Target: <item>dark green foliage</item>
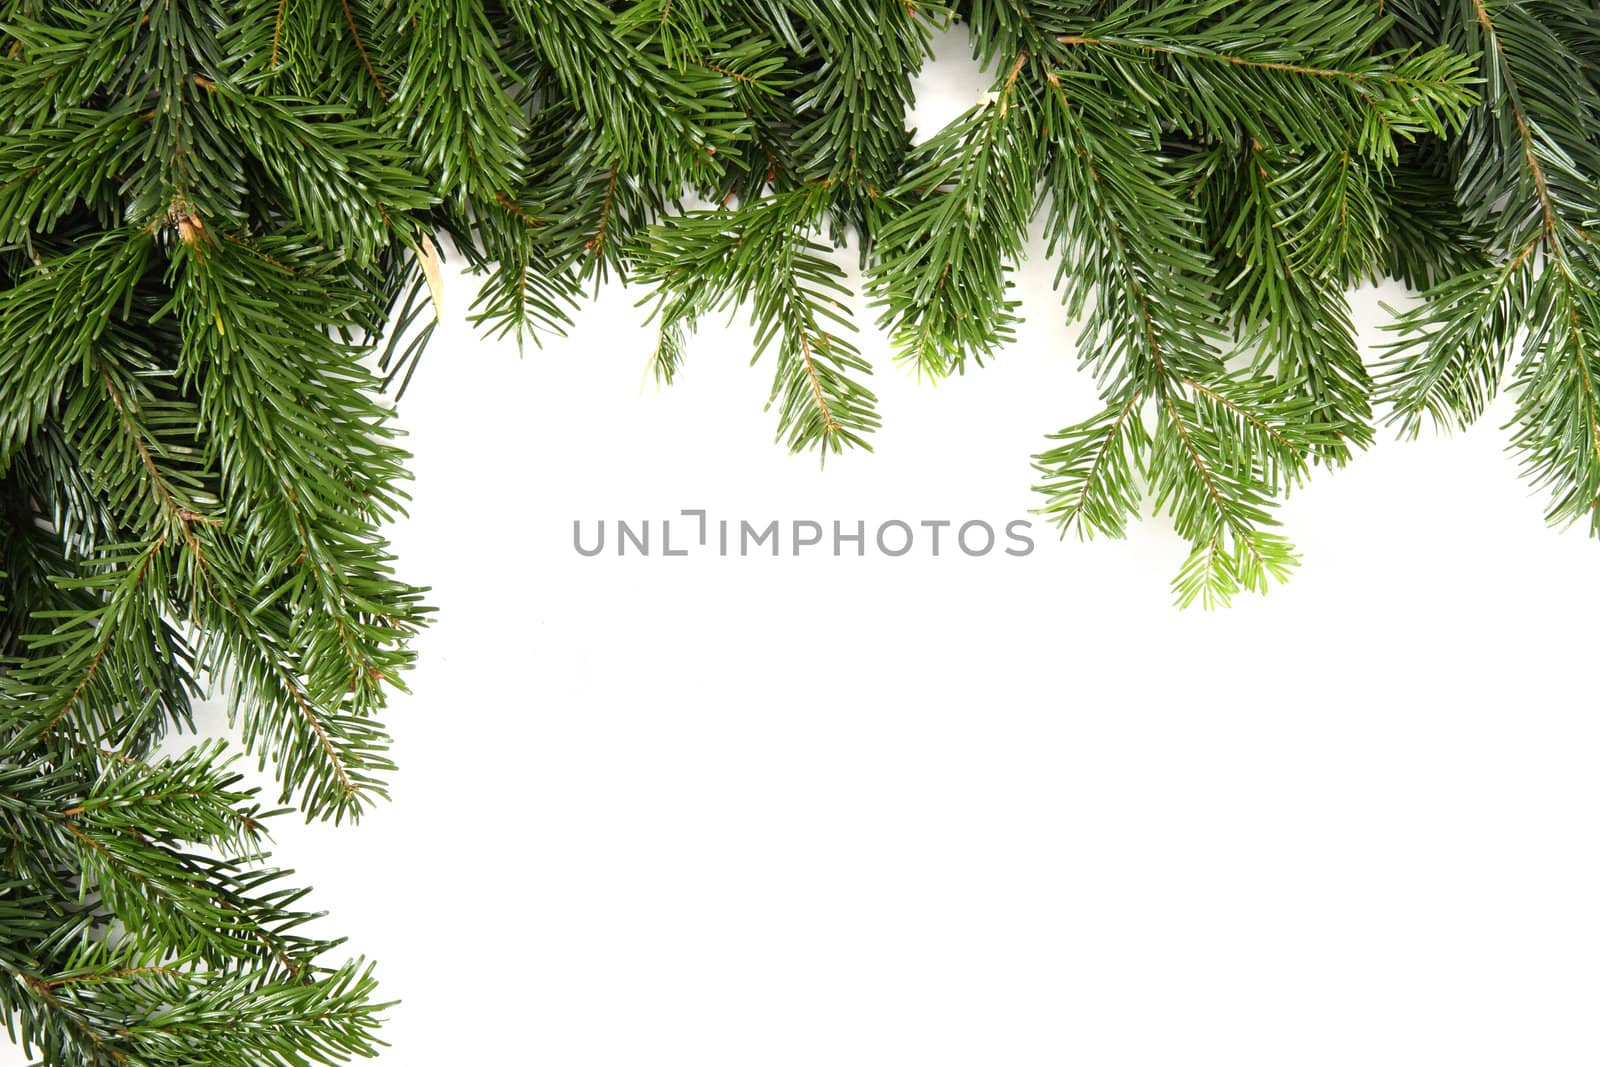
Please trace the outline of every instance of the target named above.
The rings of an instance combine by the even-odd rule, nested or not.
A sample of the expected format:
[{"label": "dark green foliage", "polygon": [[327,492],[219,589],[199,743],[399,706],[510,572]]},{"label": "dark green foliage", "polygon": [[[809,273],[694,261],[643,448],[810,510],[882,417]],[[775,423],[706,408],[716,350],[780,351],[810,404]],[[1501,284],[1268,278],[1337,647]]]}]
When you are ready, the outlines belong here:
[{"label": "dark green foliage", "polygon": [[1530,481],[1551,494],[1547,514],[1552,523],[1582,522],[1600,536],[1600,304],[1596,298],[1600,258],[1592,228],[1600,212],[1600,89],[1594,78],[1594,17],[1589,9],[1567,11],[1560,5],[1471,0],[1445,6],[1435,30],[1440,40],[1475,56],[1489,106],[1472,109],[1461,135],[1448,143],[1445,165],[1453,173],[1457,205],[1475,237],[1474,260],[1426,289],[1422,305],[1400,317],[1381,383],[1382,394],[1394,403],[1393,419],[1405,433],[1416,434],[1424,415],[1448,427],[1472,422],[1497,392],[1509,366],[1517,401],[1513,441]]},{"label": "dark green foliage", "polygon": [[888,192],[882,211],[887,220],[876,229],[871,291],[885,309],[881,321],[891,331],[898,355],[932,377],[963,369],[969,352],[977,363],[1011,339],[1016,303],[1007,297],[1010,267],[1021,255],[1035,206],[1042,151],[1036,131],[1041,121],[1037,102],[1018,90],[1017,77],[1025,63],[1019,61],[1001,81],[991,98],[914,150],[902,180]]},{"label": "dark green foliage", "polygon": [[701,316],[731,304],[749,304],[757,327],[755,359],[775,345],[778,359],[770,402],[779,408],[779,433],[794,451],[815,443],[827,454],[849,446],[869,447],[863,435],[878,427],[873,394],[851,377],[871,370],[843,333],[854,329],[840,302],[848,297],[841,268],[823,256],[827,248],[806,236],[818,226],[828,202],[827,188],[820,184],[759,200],[735,210],[689,212],[660,222],[637,257],[641,281],[658,283],[664,294],[657,313],[661,323],[661,339],[653,366],[659,381],[670,382],[677,369],[686,335]]},{"label": "dark green foliage", "polygon": [[[1037,225],[1101,407],[1071,413],[1036,460],[1045,514],[1076,534],[1120,536],[1147,509],[1165,513],[1193,549],[1173,585],[1178,601],[1211,604],[1282,578],[1296,559],[1274,520],[1274,503],[1319,465],[1340,466],[1373,440],[1375,401],[1403,431],[1472,421],[1508,380],[1518,402],[1514,445],[1557,520],[1600,528],[1600,193],[1600,24],[1587,6],[1552,0],[969,0],[505,0],[0,0],[0,971],[0,1007],[14,1036],[48,1064],[321,1064],[375,1051],[371,971],[302,932],[301,895],[261,862],[263,812],[210,743],[172,757],[157,752],[207,687],[225,697],[248,754],[276,771],[280,800],[312,818],[355,819],[386,789],[385,693],[402,682],[426,608],[395,571],[381,528],[402,508],[405,460],[380,389],[407,381],[434,323],[427,274],[442,249],[484,279],[471,315],[488,333],[526,340],[561,331],[588,288],[620,276],[654,288],[657,378],[673,381],[703,316],[746,307],[771,373],[777,437],[792,451],[867,447],[879,421],[835,248],[854,240],[869,299],[901,360],[931,378],[978,367],[1005,346],[1020,313],[1010,280]],[[914,144],[904,118],[934,31],[962,24],[992,87],[968,112]],[[1344,292],[1386,274],[1424,290],[1374,376],[1359,358]]]},{"label": "dark green foliage", "polygon": [[410,270],[437,184],[372,94],[354,88],[367,69],[326,48],[300,81],[285,74],[299,27],[280,36],[277,57],[256,49],[276,4],[0,4],[6,52],[0,70],[0,439],[0,937],[0,1004],[12,1035],[48,1064],[324,1063],[372,1051],[379,1012],[369,967],[327,959],[336,945],[298,932],[310,917],[263,858],[265,814],[213,744],[163,759],[154,746],[190,721],[190,700],[207,684],[224,688],[249,751],[277,769],[283,793],[311,817],[354,818],[383,791],[386,739],[376,715],[411,659],[406,642],[424,618],[417,590],[394,577],[380,527],[400,506],[404,463],[373,375],[358,362]]}]

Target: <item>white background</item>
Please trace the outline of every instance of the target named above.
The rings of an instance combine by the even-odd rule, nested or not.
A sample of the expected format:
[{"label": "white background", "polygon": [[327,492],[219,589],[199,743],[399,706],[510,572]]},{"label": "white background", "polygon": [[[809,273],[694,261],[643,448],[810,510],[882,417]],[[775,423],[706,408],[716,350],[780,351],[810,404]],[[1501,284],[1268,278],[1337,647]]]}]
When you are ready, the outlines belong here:
[{"label": "white background", "polygon": [[[1028,460],[1049,432],[1096,410],[1038,246],[1018,277],[1029,326],[990,368],[932,387],[894,366],[880,334],[863,330],[885,421],[875,452],[818,464],[772,444],[768,363],[751,370],[748,328],[706,326],[676,387],[640,385],[652,341],[633,293],[609,287],[566,339],[526,353],[476,337],[463,322],[471,284],[450,282],[450,316],[400,407],[415,453],[412,517],[395,532],[405,576],[432,585],[438,621],[420,642],[421,663],[388,719],[397,736],[394,800],[353,829],[279,823],[278,861],[298,869],[353,950],[378,957],[391,1011],[383,1065],[537,1064],[541,1067],[1003,1065],[1593,1065],[1600,1054],[1600,732],[1595,715],[1594,605],[1600,550],[1579,532],[1552,532],[1504,449],[1504,404],[1465,436],[1379,444],[1342,473],[1321,475],[1282,510],[1306,563],[1288,585],[1219,613],[1173,610],[1167,583],[1186,551],[1163,520],[1145,522],[1124,542],[1060,543],[1040,524],[1033,556],[662,558],[579,557],[570,546],[573,519],[660,519],[694,507],[731,519],[987,519],[999,526],[1035,506]],[[922,82],[918,123],[926,133],[974,100],[981,88],[955,40]],[[1353,295],[1364,343],[1380,341],[1378,293]]]}]

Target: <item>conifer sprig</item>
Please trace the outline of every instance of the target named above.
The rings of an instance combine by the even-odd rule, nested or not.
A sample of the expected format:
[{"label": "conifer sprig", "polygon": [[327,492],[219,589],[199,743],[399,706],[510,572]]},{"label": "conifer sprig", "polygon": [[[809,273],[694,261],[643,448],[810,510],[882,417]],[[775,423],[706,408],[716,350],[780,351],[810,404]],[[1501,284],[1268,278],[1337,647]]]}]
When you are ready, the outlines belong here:
[{"label": "conifer sprig", "polygon": [[816,446],[824,457],[848,447],[869,447],[864,435],[878,428],[874,395],[855,377],[871,370],[846,335],[854,329],[842,304],[848,297],[843,271],[823,254],[828,250],[807,234],[821,225],[829,190],[824,182],[754,202],[736,211],[708,211],[683,214],[656,226],[639,257],[639,280],[660,285],[666,294],[657,307],[662,340],[653,365],[659,380],[670,382],[677,369],[685,337],[703,315],[734,305],[750,306],[756,329],[755,360],[774,347],[778,353],[770,403],[778,406],[778,435],[793,452]]},{"label": "conifer sprig", "polygon": [[1600,211],[1596,182],[1600,158],[1600,94],[1585,45],[1593,43],[1578,24],[1548,21],[1521,4],[1473,0],[1444,10],[1438,28],[1443,39],[1479,55],[1479,72],[1494,106],[1474,110],[1460,138],[1449,145],[1461,215],[1481,237],[1488,262],[1444,278],[1423,293],[1423,302],[1394,323],[1398,334],[1383,368],[1381,392],[1394,403],[1393,421],[1414,436],[1424,415],[1448,427],[1473,422],[1496,395],[1508,368],[1517,399],[1512,443],[1531,482],[1551,495],[1546,517],[1553,523],[1582,522],[1600,536],[1600,304],[1595,297],[1600,257],[1591,228]]}]

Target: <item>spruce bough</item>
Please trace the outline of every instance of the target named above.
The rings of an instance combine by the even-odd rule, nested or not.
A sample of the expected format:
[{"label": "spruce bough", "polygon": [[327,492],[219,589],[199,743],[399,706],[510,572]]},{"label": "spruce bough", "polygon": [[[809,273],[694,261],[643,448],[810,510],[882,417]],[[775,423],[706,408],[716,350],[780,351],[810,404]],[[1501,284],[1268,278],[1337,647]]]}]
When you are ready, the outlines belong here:
[{"label": "spruce bough", "polygon": [[[871,302],[900,362],[933,379],[979,367],[1007,343],[1018,318],[1009,280],[1032,226],[1047,233],[1065,316],[1084,322],[1079,357],[1103,397],[1099,410],[1069,411],[1034,460],[1043,509],[1066,533],[1118,536],[1145,510],[1165,512],[1194,549],[1173,584],[1179,602],[1214,604],[1282,578],[1296,561],[1272,511],[1316,466],[1339,467],[1374,439],[1377,403],[1400,432],[1471,423],[1504,385],[1515,393],[1514,447],[1557,521],[1600,529],[1600,147],[1600,18],[1576,0],[1239,0],[1189,1],[639,0],[115,0],[99,3],[0,0],[0,854],[0,1008],[12,1037],[47,1065],[324,1064],[375,1053],[381,1005],[370,967],[310,932],[302,892],[265,864],[265,827],[282,812],[351,821],[382,796],[390,766],[380,712],[412,660],[407,644],[427,616],[420,590],[397,577],[381,528],[402,506],[406,460],[381,392],[407,381],[432,328],[428,278],[442,246],[483,277],[472,317],[489,333],[530,341],[559,331],[598,281],[625,276],[652,294],[655,376],[674,380],[703,316],[738,309],[754,317],[780,441],[793,451],[865,448],[880,426],[835,247],[856,240]],[[993,85],[970,111],[914,145],[903,120],[933,32],[960,22]],[[276,813],[242,783],[216,742],[162,756],[203,683],[225,692],[245,750],[277,772]],[[1421,292],[1374,369],[1359,358],[1344,291],[1377,276],[1398,277]]]}]

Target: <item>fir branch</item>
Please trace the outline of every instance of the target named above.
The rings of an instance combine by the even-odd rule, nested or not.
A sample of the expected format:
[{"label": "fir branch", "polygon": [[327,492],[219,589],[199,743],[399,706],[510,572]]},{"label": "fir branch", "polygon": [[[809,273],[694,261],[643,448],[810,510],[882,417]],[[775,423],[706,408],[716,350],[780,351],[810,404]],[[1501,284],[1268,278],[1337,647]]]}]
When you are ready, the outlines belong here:
[{"label": "fir branch", "polygon": [[827,250],[807,235],[820,221],[828,188],[819,184],[729,210],[688,213],[656,227],[640,257],[640,279],[662,286],[655,314],[660,318],[661,339],[654,362],[659,376],[668,381],[676,373],[683,334],[708,313],[738,304],[749,304],[756,329],[756,360],[770,348],[777,348],[776,370],[770,403],[779,406],[779,437],[794,453],[816,446],[823,457],[847,447],[869,447],[865,435],[878,427],[874,395],[852,375],[871,373],[869,366],[842,333],[854,329],[844,312],[843,272],[821,254]]},{"label": "fir branch", "polygon": [[1128,521],[1137,515],[1143,495],[1140,464],[1149,447],[1148,431],[1141,418],[1144,390],[1136,388],[1120,406],[1109,406],[1096,416],[1050,435],[1050,440],[1064,442],[1035,457],[1035,467],[1046,479],[1035,488],[1048,500],[1041,513],[1054,520],[1063,533],[1074,529],[1083,540],[1100,533],[1113,537],[1125,537]]},{"label": "fir branch", "polygon": [[1120,120],[1124,109],[1093,82],[1047,66],[1042,126],[1046,136],[1049,254],[1060,263],[1055,279],[1072,318],[1079,318],[1092,295],[1094,301],[1079,341],[1082,365],[1093,368],[1108,398],[1161,386],[1169,367],[1183,375],[1206,377],[1220,372],[1218,308],[1203,236],[1203,220],[1160,155],[1153,155]]},{"label": "fir branch", "polygon": [[1008,297],[1010,266],[1019,260],[1036,203],[1040,154],[1035,89],[1021,78],[1030,58],[1020,53],[995,84],[989,100],[966,113],[912,152],[905,175],[880,201],[874,262],[867,288],[883,311],[878,322],[891,333],[898,357],[933,379],[964,370],[969,355],[979,364],[1012,338],[1016,303]]},{"label": "fir branch", "polygon": [[[1348,460],[1352,449],[1372,443],[1370,380],[1359,353],[1343,285],[1346,278],[1369,269],[1378,256],[1377,230],[1364,231],[1348,214],[1309,231],[1301,217],[1306,203],[1331,203],[1335,210],[1357,197],[1371,198],[1358,163],[1352,167],[1342,154],[1325,168],[1335,185],[1310,198],[1299,182],[1308,180],[1304,164],[1252,142],[1236,152],[1216,149],[1200,189],[1219,249],[1221,290],[1247,350],[1253,350],[1256,374],[1275,376],[1312,402],[1315,419],[1335,434],[1318,458],[1336,466]],[[1361,245],[1352,258],[1329,258],[1355,241]]]},{"label": "fir branch", "polygon": [[628,173],[647,169],[671,185],[696,185],[720,175],[730,160],[736,160],[746,120],[742,112],[730,105],[732,90],[718,72],[698,65],[674,65],[672,48],[662,50],[663,38],[648,31],[649,21],[617,21],[599,0],[571,0],[559,8],[532,0],[519,0],[509,6],[535,52],[547,66],[561,92],[598,132],[598,155],[618,162]]},{"label": "fir branch", "polygon": [[[836,205],[844,217],[863,229],[868,223],[870,201],[893,184],[911,140],[904,121],[912,100],[911,81],[929,52],[930,35],[949,15],[938,3],[925,8],[908,7],[902,0],[848,0],[832,5],[799,5],[811,48],[828,59],[803,76],[793,105],[798,113],[809,117],[794,135],[795,164],[801,181],[827,181],[835,189]],[[880,27],[879,32],[867,36],[859,32],[863,23]]]},{"label": "fir branch", "polygon": [[1471,206],[1467,218],[1489,228],[1487,251],[1496,261],[1436,283],[1419,307],[1399,318],[1384,369],[1383,393],[1395,403],[1394,421],[1414,435],[1423,416],[1462,425],[1475,419],[1497,392],[1508,359],[1522,335],[1514,376],[1517,429],[1512,440],[1529,481],[1552,494],[1547,516],[1553,522],[1585,521],[1600,536],[1600,428],[1597,424],[1594,285],[1600,278],[1600,254],[1588,229],[1600,210],[1591,175],[1600,163],[1600,144],[1593,132],[1600,117],[1600,92],[1582,76],[1583,60],[1550,28],[1520,6],[1473,1],[1469,11],[1440,28],[1448,39],[1481,47],[1480,65],[1490,102],[1474,112],[1454,157],[1458,198]]},{"label": "fir branch", "polygon": [[456,199],[490,200],[517,187],[523,166],[516,147],[525,129],[524,115],[502,85],[511,77],[498,52],[496,35],[480,4],[466,0],[420,0],[410,6],[416,26],[410,38],[410,61],[394,107],[405,118],[401,127],[416,150],[421,167]]},{"label": "fir branch", "polygon": [[[248,617],[232,597],[210,614],[217,650],[229,675],[248,686],[270,715],[246,715],[248,745],[273,753],[284,769],[286,791],[308,773],[309,810],[341,816],[359,812],[361,794],[377,787],[370,771],[387,769],[381,731],[367,719],[383,702],[382,682],[395,684],[412,659],[405,642],[421,622],[417,591],[393,579],[385,543],[373,527],[400,506],[396,490],[404,456],[392,443],[389,415],[372,400],[368,375],[328,330],[341,322],[339,291],[313,289],[320,277],[317,256],[286,242],[251,247],[231,242],[180,246],[171,266],[175,309],[183,333],[186,370],[196,381],[202,416],[213,427],[227,427],[229,446],[219,451],[219,476],[224,499],[251,499],[257,514],[247,547],[264,577],[251,591]],[[302,304],[266,306],[255,295],[280,279],[297,276]],[[269,649],[261,631],[276,610],[291,621]],[[231,565],[242,575],[252,570],[241,560]]]},{"label": "fir branch", "polygon": [[1059,35],[1056,42],[1096,75],[1125,84],[1150,106],[1168,109],[1180,131],[1227,142],[1240,127],[1256,142],[1286,141],[1337,153],[1349,132],[1359,153],[1373,159],[1394,159],[1397,139],[1447,132],[1475,99],[1468,87],[1469,61],[1445,47],[1412,54],[1382,54],[1377,47],[1391,24],[1354,0],[1319,0],[1311,4],[1278,0],[1269,3],[1211,0],[1207,3],[1127,3],[1079,32]]}]

